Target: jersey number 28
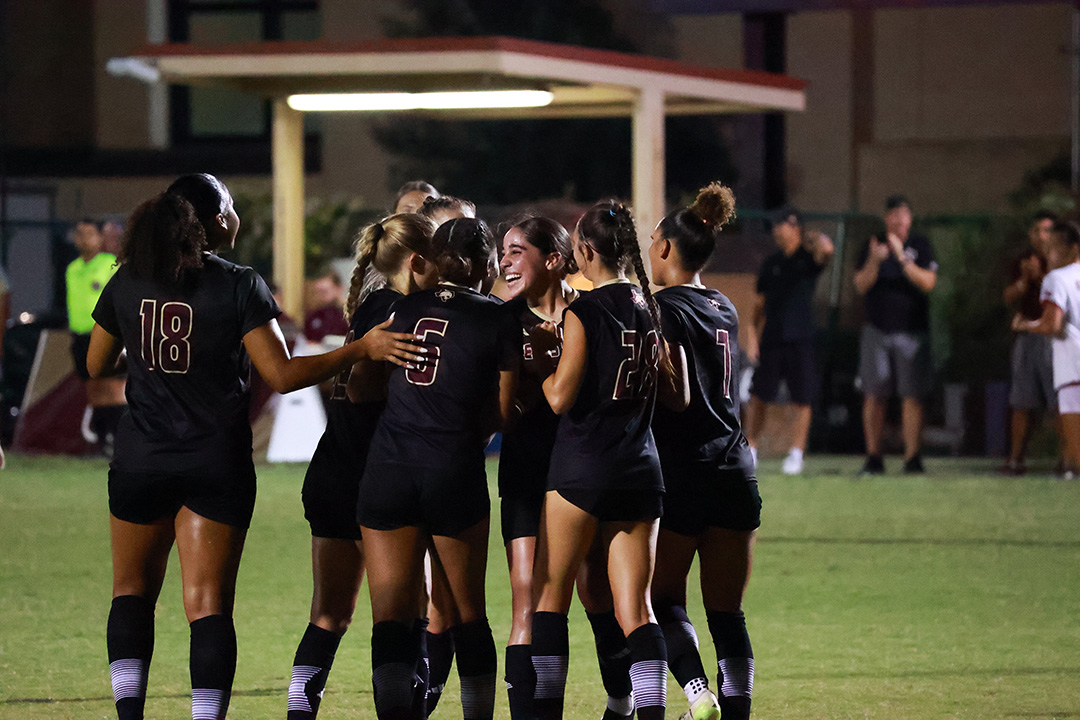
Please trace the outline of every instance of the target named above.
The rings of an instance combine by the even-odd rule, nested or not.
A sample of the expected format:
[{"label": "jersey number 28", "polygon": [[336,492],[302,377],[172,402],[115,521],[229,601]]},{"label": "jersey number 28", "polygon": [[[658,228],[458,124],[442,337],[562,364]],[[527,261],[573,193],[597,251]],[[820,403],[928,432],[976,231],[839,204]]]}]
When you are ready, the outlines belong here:
[{"label": "jersey number 28", "polygon": [[162,304],[159,313],[157,300],[143,299],[140,308],[141,332],[141,357],[150,371],[160,368],[165,373],[186,373],[190,368],[191,350],[188,339],[192,332],[193,314],[191,306],[180,302],[166,302]]},{"label": "jersey number 28", "polygon": [[621,346],[625,349],[627,357],[623,359],[619,366],[612,398],[616,400],[628,400],[637,398],[647,393],[655,382],[657,373],[659,354],[659,340],[656,330],[647,332],[643,348],[638,338],[638,332],[633,330],[623,330],[621,337]]}]

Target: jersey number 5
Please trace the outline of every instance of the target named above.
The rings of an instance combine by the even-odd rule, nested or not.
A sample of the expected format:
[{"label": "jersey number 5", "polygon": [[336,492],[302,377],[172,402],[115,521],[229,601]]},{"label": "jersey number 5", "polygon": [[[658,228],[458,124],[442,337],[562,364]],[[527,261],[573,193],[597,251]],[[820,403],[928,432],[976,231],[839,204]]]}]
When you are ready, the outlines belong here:
[{"label": "jersey number 5", "polygon": [[[656,380],[659,354],[659,340],[656,330],[647,332],[644,349],[638,338],[638,331],[624,330],[621,337],[621,346],[627,350],[627,356],[620,363],[612,396],[614,400],[628,400],[636,398],[648,392]],[[643,350],[645,354],[645,368],[641,367]]]},{"label": "jersey number 5", "polygon": [[140,308],[141,330],[141,350],[142,358],[148,369],[152,371],[159,368],[166,373],[185,373],[189,370],[191,350],[188,340],[192,330],[193,316],[191,305],[179,302],[166,302],[162,304],[159,313],[157,300],[143,299]]},{"label": "jersey number 5", "polygon": [[439,346],[431,344],[431,335],[444,336],[448,325],[448,320],[433,318],[421,318],[416,323],[413,332],[428,349],[421,366],[405,369],[405,379],[411,384],[419,386],[430,386],[435,382],[440,358],[440,350]]}]

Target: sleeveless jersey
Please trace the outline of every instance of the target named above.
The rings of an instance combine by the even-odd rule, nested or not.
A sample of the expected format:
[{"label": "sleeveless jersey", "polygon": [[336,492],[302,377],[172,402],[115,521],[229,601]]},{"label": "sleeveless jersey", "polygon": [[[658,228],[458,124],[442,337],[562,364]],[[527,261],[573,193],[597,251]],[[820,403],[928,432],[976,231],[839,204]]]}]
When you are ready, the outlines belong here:
[{"label": "sleeveless jersey", "polygon": [[587,345],[586,368],[576,402],[560,419],[548,477],[548,489],[636,490],[663,490],[663,483],[650,424],[655,402],[658,355],[658,333],[653,329],[643,292],[629,282],[616,282],[599,286],[572,303],[567,311],[578,318],[584,329]]},{"label": "sleeveless jersey", "polygon": [[669,344],[682,346],[686,355],[690,392],[690,404],[683,412],[672,412],[661,405],[656,408],[653,428],[667,486],[670,492],[689,474],[710,479],[735,471],[745,479],[754,475],[752,458],[739,421],[738,379],[738,315],[728,297],[715,290],[685,286],[662,289],[655,296],[660,307],[665,339]]},{"label": "sleeveless jersey", "polygon": [[112,467],[116,470],[177,473],[204,470],[220,471],[251,462],[252,436],[248,415],[250,362],[242,343],[244,335],[276,318],[281,313],[267,285],[255,271],[208,254],[187,285],[172,289],[163,287],[150,278],[133,278],[127,266],[121,266],[104,289],[92,316],[99,326],[122,341],[127,352],[128,374],[126,393],[128,408],[119,425]]}]

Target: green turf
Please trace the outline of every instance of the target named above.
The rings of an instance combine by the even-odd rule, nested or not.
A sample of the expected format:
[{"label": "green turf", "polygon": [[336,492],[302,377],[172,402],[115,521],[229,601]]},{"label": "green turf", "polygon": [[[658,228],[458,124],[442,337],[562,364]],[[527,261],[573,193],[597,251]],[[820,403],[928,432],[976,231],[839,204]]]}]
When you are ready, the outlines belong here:
[{"label": "green turf", "polygon": [[[768,463],[761,476],[764,516],[746,608],[756,659],[755,716],[763,718],[1080,718],[1080,485],[1043,478],[1001,479],[990,477],[990,461],[930,460],[928,477],[855,480],[856,458],[809,458],[807,478],[785,479]],[[113,715],[103,637],[110,593],[104,462],[14,457],[0,477],[0,718],[106,718]],[[240,575],[237,608],[239,660],[231,718],[282,718],[293,650],[306,624],[310,592],[309,540],[299,501],[302,466],[261,467],[259,499]],[[159,608],[147,718],[188,718],[187,637],[174,558]],[[366,588],[353,630],[341,645],[320,718],[374,718],[368,668]],[[566,717],[596,720],[603,701],[588,626],[578,605],[571,616],[572,658]],[[507,635],[509,595],[505,562],[494,527],[489,577],[489,613],[498,643]],[[434,717],[460,717],[453,674],[447,696]],[[690,612],[700,630],[707,667],[713,655],[699,606]],[[670,718],[683,711],[682,694],[672,683]],[[496,717],[507,717],[504,692],[499,691]]]}]

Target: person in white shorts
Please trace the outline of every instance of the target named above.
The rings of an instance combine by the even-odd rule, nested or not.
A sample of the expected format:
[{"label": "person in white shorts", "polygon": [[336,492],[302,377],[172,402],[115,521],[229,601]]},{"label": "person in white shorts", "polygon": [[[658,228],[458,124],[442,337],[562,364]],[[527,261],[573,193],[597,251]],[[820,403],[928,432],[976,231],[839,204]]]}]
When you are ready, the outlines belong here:
[{"label": "person in white shorts", "polygon": [[1013,330],[1053,336],[1053,375],[1061,420],[1064,454],[1067,466],[1065,476],[1072,477],[1080,467],[1080,225],[1069,221],[1056,223],[1048,253],[1048,263],[1052,269],[1043,280],[1040,297],[1043,311],[1038,320],[1027,320],[1019,313],[1013,320]]}]

